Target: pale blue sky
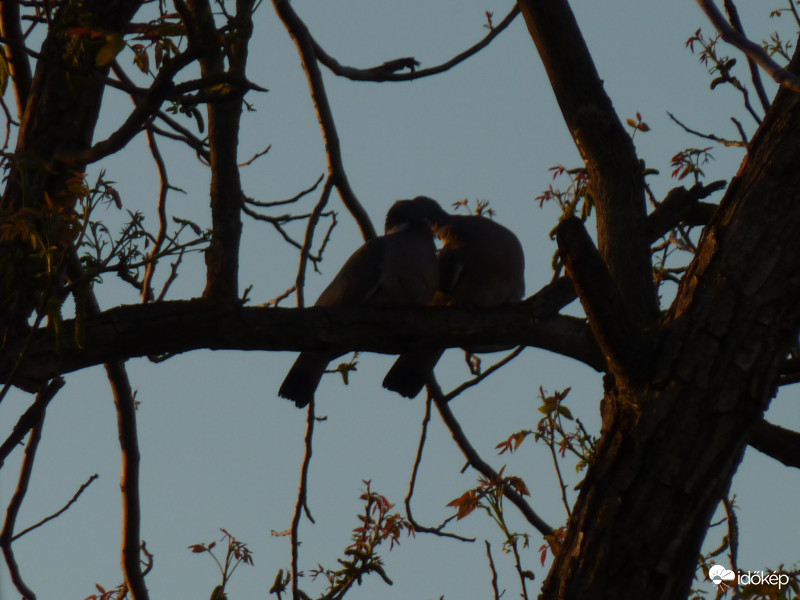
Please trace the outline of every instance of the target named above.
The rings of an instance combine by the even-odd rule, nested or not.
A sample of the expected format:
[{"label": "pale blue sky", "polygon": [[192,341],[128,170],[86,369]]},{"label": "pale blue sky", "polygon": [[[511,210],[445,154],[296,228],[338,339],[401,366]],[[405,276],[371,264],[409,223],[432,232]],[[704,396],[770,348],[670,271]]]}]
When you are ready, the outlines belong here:
[{"label": "pale blue sky", "polygon": [[[227,590],[230,599],[265,597],[278,569],[289,567],[289,541],[269,534],[288,529],[294,507],[306,416],[275,393],[295,354],[197,351],[156,366],[141,358],[127,364],[139,403],[143,536],[156,561],[147,583],[153,598],[204,598],[219,581],[211,559],[188,552],[188,545],[217,539],[221,526],[249,544],[256,566],[240,568]],[[446,205],[465,198],[490,200],[498,221],[514,229],[526,248],[528,294],[548,283],[554,243],[547,236],[559,216],[554,208],[540,209],[534,198],[550,184],[552,165],[578,166],[580,162],[521,17],[481,54],[441,76],[407,83],[353,83],[323,71],[352,187],[380,230],[386,209],[395,199],[426,194]],[[119,582],[119,454],[112,398],[101,366],[66,376],[67,384],[49,408],[30,491],[17,523],[20,529],[61,507],[93,472],[101,477],[65,515],[14,544],[23,575],[40,599],[84,599],[98,583],[111,588]],[[698,27],[712,31],[696,4],[625,0],[579,0],[572,4],[614,105],[623,119],[640,112],[653,131],[634,138],[642,159],[663,174],[649,181],[659,197],[671,187],[669,158],[684,147],[710,145],[679,130],[666,116],[668,110],[697,129],[735,137],[729,116],[737,116],[751,133],[755,127],[734,91],[709,88],[709,76],[683,45]],[[392,357],[363,355],[349,387],[334,375],[326,377],[317,394],[319,413],[329,418],[316,428],[309,506],[318,524],[302,523],[301,565],[333,565],[355,526],[363,478],[400,506],[405,495],[424,408],[422,397],[411,402],[384,392],[379,385]],[[536,427],[539,385],[550,391],[573,386],[567,404],[596,432],[602,388],[597,373],[566,359],[529,348],[513,363],[455,401],[452,408],[486,460],[524,478],[532,492],[531,504],[553,527],[563,524],[564,513],[546,447],[527,443],[514,456],[495,456],[494,446],[517,430]],[[248,75],[270,93],[247,96],[258,112],[246,114],[240,156],[242,162],[271,143],[271,152],[243,172],[247,194],[259,200],[281,200],[310,185],[326,168],[321,138],[297,52],[267,1],[258,12]],[[413,54],[425,67],[443,62],[484,36],[485,10],[494,10],[497,23],[512,6],[512,2],[421,0],[295,0],[294,5],[322,46],[343,64],[366,67]],[[484,515],[475,514],[452,530],[479,538],[475,545],[419,535],[385,556],[392,588],[375,576],[351,592],[350,599],[488,598],[492,595],[483,539],[489,539],[507,598],[519,593],[510,557],[500,553],[501,536]],[[800,489],[795,473],[750,449],[733,485],[741,510],[740,567],[753,570],[798,562],[796,504]],[[415,518],[432,526],[450,513],[445,505],[477,482],[475,472],[458,473],[464,460],[435,415],[414,503]],[[241,279],[254,304],[268,301],[292,285],[297,255],[268,227],[245,218]],[[118,182],[125,206],[153,217],[158,181],[142,137],[122,155],[103,162],[109,178]],[[170,195],[169,207],[176,214],[207,224],[208,174],[187,151],[165,141],[161,146],[171,165],[171,182],[188,193]],[[340,222],[319,275],[310,275],[306,295],[312,301],[360,242],[356,228],[334,195]],[[791,39],[791,22],[766,19],[771,5],[741,2],[740,9],[750,36],[760,42],[777,26]],[[201,256],[186,261],[172,297],[200,295],[204,276]],[[789,387],[773,403],[770,420],[800,429],[796,387]],[[531,548],[523,552],[523,564],[536,573],[533,594],[547,570],[538,565],[539,536],[509,507],[509,519],[517,530],[531,533]],[[709,180],[733,176],[743,151],[719,148],[707,169]],[[436,372],[447,389],[467,376],[458,351],[450,351]],[[138,301],[133,292],[109,278],[98,294],[104,307]],[[0,406],[0,421],[7,431],[31,399],[15,391]],[[12,493],[21,453],[9,458],[0,476],[2,506]],[[101,136],[119,124],[131,107],[125,98],[103,114]],[[0,569],[0,598],[17,598],[3,565]],[[321,584],[302,581],[309,594],[322,592]]]}]

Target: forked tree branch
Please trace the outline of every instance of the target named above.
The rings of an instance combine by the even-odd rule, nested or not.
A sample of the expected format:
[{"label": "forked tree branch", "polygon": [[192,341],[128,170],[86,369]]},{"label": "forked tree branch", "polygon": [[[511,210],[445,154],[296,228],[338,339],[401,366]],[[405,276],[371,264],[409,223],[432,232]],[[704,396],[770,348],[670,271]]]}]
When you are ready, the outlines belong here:
[{"label": "forked tree branch", "polygon": [[333,184],[330,177],[325,182],[320,198],[314,207],[307,223],[303,244],[300,253],[300,260],[295,285],[298,308],[305,306],[304,293],[305,276],[308,264],[311,254],[311,250],[315,231],[323,211],[328,202]]},{"label": "forked tree branch", "polygon": [[608,361],[611,372],[616,375],[618,385],[629,382],[635,385],[649,380],[652,369],[653,351],[645,338],[630,319],[623,300],[582,222],[576,217],[570,217],[561,221],[555,231],[560,254],[568,275],[573,283],[595,337]]},{"label": "forked tree branch", "polygon": [[367,240],[376,236],[376,231],[368,215],[352,190],[344,168],[339,138],[317,60],[313,40],[306,25],[295,12],[288,0],[273,0],[273,6],[296,45],[303,67],[308,79],[312,99],[316,109],[324,140],[328,162],[329,175],[337,189],[345,206],[353,216],[361,231],[363,239]]},{"label": "forked tree branch", "polygon": [[657,317],[658,305],[646,232],[646,211],[644,177],[632,140],[619,118],[604,88],[574,15],[567,0],[520,0],[518,4],[543,63],[566,124],[587,167],[597,218],[598,248],[617,287],[632,321],[640,328],[647,328],[653,325]]},{"label": "forked tree branch", "polygon": [[[472,445],[452,412],[442,391],[435,379],[431,377],[428,384],[428,391],[431,395],[443,420],[450,431],[454,440],[472,467],[482,474],[488,480],[493,481],[499,479],[498,473],[487,463],[481,457]],[[552,535],[554,531],[533,509],[524,498],[511,486],[503,486],[503,495],[516,506],[529,523],[543,535]]]},{"label": "forked tree branch", "polygon": [[737,48],[757,63],[780,85],[795,92],[800,92],[800,77],[783,68],[774,61],[761,46],[753,42],[734,29],[717,7],[713,0],[697,0],[698,4],[720,34],[723,40]]},{"label": "forked tree branch", "polygon": [[[763,85],[762,79],[756,63],[752,57],[748,55],[747,58],[748,68],[750,72],[752,82],[755,90],[765,114],[769,108],[770,103]],[[724,0],[724,5],[731,24],[734,30],[745,37],[744,28],[733,0]]]}]

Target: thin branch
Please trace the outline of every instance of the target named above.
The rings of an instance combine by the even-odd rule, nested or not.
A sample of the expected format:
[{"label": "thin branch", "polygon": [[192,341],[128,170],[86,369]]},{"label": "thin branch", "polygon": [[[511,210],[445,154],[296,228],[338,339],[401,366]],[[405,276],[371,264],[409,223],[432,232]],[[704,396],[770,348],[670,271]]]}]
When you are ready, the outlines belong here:
[{"label": "thin branch", "polygon": [[443,530],[448,523],[456,517],[451,516],[438,526],[434,527],[423,526],[414,519],[411,509],[411,500],[413,496],[420,464],[422,459],[423,451],[427,437],[428,424],[430,422],[432,399],[430,395],[426,398],[425,407],[425,411],[422,423],[422,428],[417,451],[413,465],[408,491],[404,501],[406,512],[406,517],[413,527],[415,532],[429,533],[443,537],[448,537],[467,542],[474,542],[476,538],[466,538]]},{"label": "thin branch", "polygon": [[178,278],[178,268],[182,262],[185,251],[183,247],[179,253],[177,258],[174,262],[170,264],[170,273],[165,282],[155,302],[160,302],[164,300],[165,296],[172,284]]},{"label": "thin branch", "polygon": [[317,188],[324,178],[326,174],[322,173],[318,178],[313,185],[306,189],[302,190],[293,196],[287,199],[275,201],[259,201],[249,198],[245,198],[245,202],[250,205],[258,207],[267,208],[294,203],[312,192]]},{"label": "thin branch", "polygon": [[747,143],[746,141],[732,140],[721,138],[713,134],[706,134],[690,128],[674,116],[671,112],[667,111],[669,118],[685,131],[698,137],[716,142],[729,147],[746,147]]},{"label": "thin branch", "polygon": [[[28,488],[33,469],[36,453],[40,439],[45,416],[45,409],[43,408],[36,414],[35,421],[31,424],[29,437],[21,467],[17,487],[8,505],[3,528],[0,532],[0,545],[13,583],[25,600],[35,600],[36,596],[27,586],[21,576],[12,548],[14,529],[17,517]],[[37,401],[42,400],[42,407],[46,406],[64,384],[64,379],[58,378],[51,381],[44,390],[37,395]]]},{"label": "thin branch", "polygon": [[16,540],[33,530],[56,518],[68,510],[78,499],[82,494],[99,476],[98,474],[93,474],[87,481],[82,484],[70,500],[59,510],[36,523],[17,533],[13,536],[12,541]]},{"label": "thin branch", "polygon": [[324,209],[328,202],[333,185],[332,179],[328,178],[325,183],[319,200],[315,206],[308,221],[306,229],[303,244],[300,253],[300,260],[297,274],[295,282],[295,288],[297,292],[297,306],[302,308],[304,305],[304,290],[305,276],[308,262],[311,256],[311,247],[313,243],[314,232]]},{"label": "thin branch", "polygon": [[[156,126],[151,121],[147,126],[148,129],[164,137],[182,142],[194,149],[201,162],[206,165],[210,164],[210,152],[208,146],[207,140],[202,140],[162,110],[156,111],[156,117],[162,121],[172,129],[175,133],[164,130]],[[112,67],[114,74],[125,87],[135,105],[137,100],[143,94],[136,94],[138,88],[116,61],[113,62]]]},{"label": "thin branch", "polygon": [[169,115],[163,111],[157,113],[157,118],[165,123],[177,133],[172,133],[150,124],[149,127],[158,134],[173,140],[184,142],[194,150],[201,163],[207,166],[210,164],[210,152],[207,139],[200,138]]},{"label": "thin branch", "polygon": [[491,583],[494,596],[494,600],[499,600],[501,595],[498,588],[498,578],[494,563],[491,552],[491,547],[489,541],[485,540],[486,551],[489,563],[490,570],[492,575]]},{"label": "thin branch", "polygon": [[571,510],[566,493],[567,487],[562,474],[558,459],[557,452],[555,448],[555,438],[552,434],[547,440],[547,445],[550,451],[559,484],[562,499],[562,503],[565,508],[567,516],[567,521],[571,516]]},{"label": "thin branch", "polygon": [[796,9],[794,0],[788,0],[788,3],[793,16],[798,27],[800,27],[800,15]]},{"label": "thin branch", "polygon": [[[754,60],[748,54],[747,60],[752,82],[760,102],[765,113],[769,110],[770,103],[763,85],[760,73]],[[745,37],[744,29],[736,7],[733,0],[723,0],[724,6],[731,24],[734,30]]]},{"label": "thin branch", "polygon": [[[460,449],[467,459],[469,464],[486,478],[491,481],[499,479],[498,473],[487,463],[482,459],[470,442],[451,410],[435,378],[431,376],[428,386],[428,391],[433,399],[444,422],[450,431],[453,438]],[[503,494],[516,506],[531,525],[544,535],[552,535],[554,531],[532,508],[523,497],[510,486],[503,486]]]},{"label": "thin branch", "polygon": [[162,103],[174,87],[173,79],[178,72],[196,59],[195,52],[187,50],[165,62],[148,90],[138,101],[135,108],[121,126],[106,139],[96,143],[90,148],[70,154],[61,154],[56,156],[56,160],[65,165],[81,165],[90,164],[117,152],[128,144],[154,117]]},{"label": "thin branch", "polygon": [[294,11],[290,2],[283,0],[273,0],[273,6],[296,45],[308,80],[312,99],[315,106],[325,142],[329,174],[341,197],[344,204],[353,216],[361,231],[363,238],[367,240],[376,237],[376,232],[365,210],[356,197],[351,187],[344,168],[340,144],[333,116],[317,61],[313,40],[305,24]]},{"label": "thin branch", "polygon": [[243,167],[252,165],[256,160],[267,154],[270,150],[272,146],[270,143],[265,149],[256,153],[249,159],[243,163],[239,163],[239,167]]},{"label": "thin branch", "polygon": [[168,175],[166,165],[158,147],[154,132],[148,128],[146,133],[149,147],[158,171],[160,184],[158,207],[159,229],[152,248],[147,257],[149,262],[146,267],[141,290],[141,295],[145,303],[153,299],[152,282],[157,262],[156,258],[161,249],[167,233],[167,221],[166,204],[169,187]]},{"label": "thin branch", "polygon": [[249,208],[246,204],[242,204],[242,212],[247,215],[256,220],[266,222],[272,225],[288,243],[298,249],[302,249],[302,245],[291,237],[283,228],[282,225],[290,221],[305,219],[310,218],[311,214],[295,215],[285,215],[274,217],[260,214]]},{"label": "thin branch", "polygon": [[131,593],[133,600],[147,600],[149,597],[141,568],[140,553],[141,540],[140,531],[141,516],[139,484],[139,470],[140,456],[136,420],[136,411],[134,397],[123,361],[109,361],[105,366],[108,378],[112,388],[117,415],[121,460],[122,525],[121,561],[126,585]]},{"label": "thin branch", "polygon": [[738,49],[761,66],[778,84],[795,92],[800,92],[800,77],[784,69],[771,58],[762,47],[748,39],[740,33],[734,30],[716,6],[713,0],[697,0],[698,4],[704,12],[725,41]]},{"label": "thin branch", "polygon": [[520,355],[526,346],[519,346],[508,355],[472,379],[465,382],[454,389],[445,395],[446,402],[450,402],[454,398],[466,390],[478,384],[488,377],[493,373],[507,364]]},{"label": "thin branch", "polygon": [[307,505],[308,487],[308,472],[312,456],[312,446],[315,419],[315,404],[313,400],[308,404],[307,415],[307,425],[304,445],[305,449],[298,492],[297,500],[290,530],[292,585],[292,598],[300,598],[299,591],[299,548],[300,544],[299,537],[299,529],[301,517],[304,511],[309,520],[314,524],[314,520]]},{"label": "thin branch", "polygon": [[[355,81],[386,82],[409,81],[438,74],[449,70],[471,57],[487,46],[508,27],[519,14],[519,8],[515,5],[508,15],[498,24],[490,28],[490,32],[481,41],[442,64],[433,67],[417,70],[418,63],[412,58],[397,59],[372,68],[362,69],[342,65],[332,57],[312,38],[313,47],[318,60],[335,74]],[[397,73],[401,68],[410,68],[409,72]]]},{"label": "thin branch", "polygon": [[[7,440],[0,446],[0,468],[1,470],[6,458],[22,443],[22,441],[34,425],[42,418],[49,403],[55,395],[46,393],[40,392],[33,403],[18,420]],[[63,386],[63,379],[59,377],[55,380],[60,381]]]}]

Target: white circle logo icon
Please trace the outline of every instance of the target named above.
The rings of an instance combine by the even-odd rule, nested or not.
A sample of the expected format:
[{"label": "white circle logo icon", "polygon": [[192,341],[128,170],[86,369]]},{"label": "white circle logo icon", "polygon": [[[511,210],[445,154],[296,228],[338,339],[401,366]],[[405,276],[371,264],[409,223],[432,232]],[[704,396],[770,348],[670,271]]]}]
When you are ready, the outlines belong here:
[{"label": "white circle logo icon", "polygon": [[728,569],[721,565],[715,564],[710,567],[708,575],[710,580],[716,585],[719,586],[727,581],[731,581],[735,579],[735,574],[732,570]]}]

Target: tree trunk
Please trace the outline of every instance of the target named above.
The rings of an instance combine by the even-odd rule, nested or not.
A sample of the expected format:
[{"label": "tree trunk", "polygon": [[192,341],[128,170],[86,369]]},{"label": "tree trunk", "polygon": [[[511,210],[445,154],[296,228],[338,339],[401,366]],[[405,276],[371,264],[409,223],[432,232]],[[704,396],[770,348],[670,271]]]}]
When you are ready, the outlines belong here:
[{"label": "tree trunk", "polygon": [[[83,4],[80,10],[59,10],[44,42],[32,81],[22,78],[14,81],[18,98],[27,100],[20,122],[15,155],[0,203],[0,214],[4,223],[24,219],[47,248],[57,248],[56,256],[63,255],[71,241],[70,218],[76,199],[66,185],[69,179],[83,172],[85,165],[72,163],[68,158],[90,148],[102,101],[109,66],[97,66],[95,57],[103,42],[94,41],[87,35],[67,33],[72,26],[106,33],[122,31],[141,4],[141,0],[94,0]],[[54,266],[41,257],[35,243],[28,237],[4,242],[0,248],[0,293],[3,300],[0,318],[0,331],[21,329],[54,278]],[[49,271],[50,277],[41,277]]]},{"label": "tree trunk", "polygon": [[776,389],[777,371],[800,327],[800,143],[800,116],[798,96],[782,89],[750,146],[748,155],[706,231],[676,299],[658,331],[654,372],[646,386],[634,386],[609,376],[603,407],[602,437],[569,523],[567,538],[544,585],[542,598],[686,599],[703,540],[716,506],[729,488],[751,430],[760,419]]}]

